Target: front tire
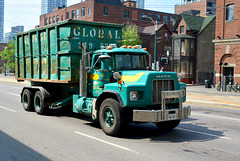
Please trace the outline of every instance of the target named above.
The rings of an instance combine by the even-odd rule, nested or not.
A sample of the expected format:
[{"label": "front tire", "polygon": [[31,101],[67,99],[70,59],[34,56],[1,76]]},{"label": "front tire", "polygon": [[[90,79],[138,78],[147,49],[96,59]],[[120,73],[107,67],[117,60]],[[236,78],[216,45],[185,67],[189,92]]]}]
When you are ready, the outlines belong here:
[{"label": "front tire", "polygon": [[40,91],[38,91],[35,93],[34,100],[34,104],[35,112],[40,115],[43,115],[46,111],[46,109],[44,107],[44,102],[42,94]]},{"label": "front tire", "polygon": [[22,96],[21,100],[22,98],[22,102],[24,110],[29,111],[33,111],[33,96],[32,92],[28,89],[25,89],[23,92]]},{"label": "front tire", "polygon": [[159,129],[164,130],[170,130],[177,127],[179,124],[181,120],[171,120],[173,121],[159,122],[155,123],[155,124]]},{"label": "front tire", "polygon": [[121,108],[119,103],[115,100],[111,98],[104,100],[103,103],[101,105],[99,115],[99,119],[100,125],[105,134],[112,136],[118,136],[122,134],[127,126],[127,122],[126,117],[123,110],[119,109]]}]

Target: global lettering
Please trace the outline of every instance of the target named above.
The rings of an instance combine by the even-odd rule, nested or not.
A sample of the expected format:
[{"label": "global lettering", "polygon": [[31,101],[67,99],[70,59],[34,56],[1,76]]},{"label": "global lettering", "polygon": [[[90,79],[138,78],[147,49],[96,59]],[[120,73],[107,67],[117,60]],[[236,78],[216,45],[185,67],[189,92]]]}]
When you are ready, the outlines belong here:
[{"label": "global lettering", "polygon": [[73,31],[74,36],[78,37],[89,38],[87,37],[95,38],[99,38],[103,39],[108,38],[106,39],[111,39],[115,38],[116,39],[120,39],[120,35],[118,30],[108,30],[92,28],[79,27],[75,27]]}]

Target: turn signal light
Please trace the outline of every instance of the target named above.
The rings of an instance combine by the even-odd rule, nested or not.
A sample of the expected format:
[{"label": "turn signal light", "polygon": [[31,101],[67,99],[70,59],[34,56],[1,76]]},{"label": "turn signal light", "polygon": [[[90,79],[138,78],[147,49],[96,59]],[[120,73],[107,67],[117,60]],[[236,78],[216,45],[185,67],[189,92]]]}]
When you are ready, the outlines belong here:
[{"label": "turn signal light", "polygon": [[143,48],[143,50],[147,51],[147,48]]}]

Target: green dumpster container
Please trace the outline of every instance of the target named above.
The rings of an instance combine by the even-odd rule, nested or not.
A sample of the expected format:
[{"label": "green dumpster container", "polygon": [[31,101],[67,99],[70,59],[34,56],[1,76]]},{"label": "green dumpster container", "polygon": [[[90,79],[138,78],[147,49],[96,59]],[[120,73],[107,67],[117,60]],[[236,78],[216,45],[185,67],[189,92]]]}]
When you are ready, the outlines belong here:
[{"label": "green dumpster container", "polygon": [[32,30],[22,33],[16,35],[15,42],[15,65],[16,63],[15,75],[17,80],[20,81],[26,80],[38,82],[45,82],[68,83],[79,83],[79,62],[81,58],[82,53],[82,49],[81,44],[84,43],[87,49],[87,52],[96,50],[101,48],[101,46],[106,46],[110,44],[117,44],[117,46],[121,46],[122,34],[122,25],[98,23],[94,22],[90,22],[74,20],[68,20],[56,24]]}]

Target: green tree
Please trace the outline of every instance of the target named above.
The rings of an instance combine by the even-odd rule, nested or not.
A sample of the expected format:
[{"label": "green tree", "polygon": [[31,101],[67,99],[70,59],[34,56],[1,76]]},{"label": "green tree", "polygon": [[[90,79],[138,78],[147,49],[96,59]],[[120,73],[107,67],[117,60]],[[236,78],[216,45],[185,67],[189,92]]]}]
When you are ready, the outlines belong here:
[{"label": "green tree", "polygon": [[9,43],[1,53],[0,55],[2,58],[2,60],[6,60],[6,66],[9,67],[10,72],[12,70],[14,70],[15,66],[14,56],[15,52],[15,45],[13,41],[11,41],[10,44]]},{"label": "green tree", "polygon": [[138,33],[137,27],[136,25],[132,26],[128,26],[128,25],[123,29],[122,34],[122,39],[123,45],[142,45],[142,40],[141,42],[140,37]]}]

